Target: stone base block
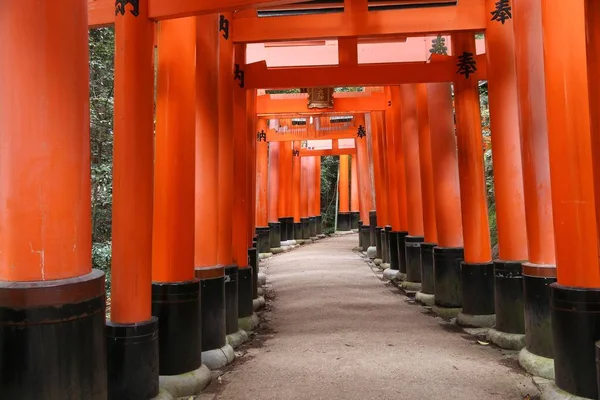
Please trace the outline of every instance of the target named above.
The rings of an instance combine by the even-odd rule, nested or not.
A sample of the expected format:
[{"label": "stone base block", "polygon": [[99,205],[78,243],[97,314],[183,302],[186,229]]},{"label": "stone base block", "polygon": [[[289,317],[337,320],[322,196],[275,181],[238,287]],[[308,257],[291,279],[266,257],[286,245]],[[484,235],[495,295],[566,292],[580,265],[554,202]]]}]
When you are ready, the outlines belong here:
[{"label": "stone base block", "polygon": [[433,307],[435,304],[435,295],[431,294],[424,293],[420,291],[415,294],[415,300],[419,303],[426,306]]},{"label": "stone base block", "polygon": [[260,321],[257,315],[258,314],[253,313],[250,317],[240,318],[238,321],[239,328],[247,332],[252,332],[259,325]]},{"label": "stone base block", "polygon": [[245,331],[240,329],[238,332],[228,335],[227,335],[226,339],[228,344],[234,349],[235,349],[248,340],[248,335]]},{"label": "stone base block", "polygon": [[324,234],[321,233],[317,235],[318,240],[319,239],[322,239],[328,237]]},{"label": "stone base block", "polygon": [[202,365],[198,369],[184,374],[168,376],[159,376],[159,385],[160,389],[165,391],[175,398],[188,397],[200,394],[201,390],[205,388],[211,381],[211,372],[206,365]]},{"label": "stone base block", "polygon": [[520,350],[525,347],[525,335],[523,334],[505,333],[492,328],[488,330],[487,336],[487,340],[491,342],[504,349],[515,350]]},{"label": "stone base block", "polygon": [[258,275],[258,281],[260,286],[264,286],[266,283],[266,274],[259,272]]},{"label": "stone base block", "polygon": [[259,287],[257,290],[257,294],[260,296],[264,296],[265,291],[264,290],[262,287]]},{"label": "stone base block", "polygon": [[399,282],[406,281],[407,277],[407,274],[403,272],[399,272],[396,277],[396,281],[401,281]]},{"label": "stone base block", "polygon": [[367,257],[369,257],[371,259],[375,259],[377,251],[375,246],[371,246],[367,248]]},{"label": "stone base block", "polygon": [[214,370],[219,369],[229,364],[234,361],[235,357],[234,350],[232,346],[228,344],[218,349],[211,350],[202,352],[202,357],[203,365],[207,366],[210,370]]},{"label": "stone base block", "polygon": [[256,311],[260,310],[260,309],[264,308],[264,307],[266,303],[264,297],[260,296],[258,298],[254,299],[253,300],[253,310]]},{"label": "stone base block", "polygon": [[395,279],[397,275],[399,272],[400,271],[388,268],[383,273],[383,279],[386,280],[391,280]]},{"label": "stone base block", "polygon": [[383,260],[382,262],[382,259],[378,258],[376,258],[373,260],[374,264],[378,266],[382,264]]},{"label": "stone base block", "polygon": [[259,253],[259,260],[266,259],[274,255],[272,254],[274,253],[270,252],[268,253]]},{"label": "stone base block", "polygon": [[462,327],[485,328],[490,328],[495,325],[495,314],[487,315],[472,315],[461,312],[457,317],[456,323]]},{"label": "stone base block", "polygon": [[422,286],[420,282],[414,282],[406,281],[406,280],[401,283],[401,288],[407,292],[417,292],[421,290],[421,286]]},{"label": "stone base block", "polygon": [[279,254],[284,252],[284,249],[281,247],[275,247],[277,248],[272,248],[270,249],[272,254],[275,255],[275,254]]},{"label": "stone base block", "polygon": [[554,360],[550,358],[542,357],[530,352],[525,346],[520,352],[518,358],[520,366],[532,375],[540,377],[547,379],[554,380],[555,375],[554,372]]},{"label": "stone base block", "polygon": [[580,397],[566,392],[562,390],[556,385],[554,381],[543,378],[538,377],[534,377],[533,380],[536,386],[540,389],[541,393],[541,400],[593,400],[586,397]]},{"label": "stone base block", "polygon": [[379,266],[380,269],[382,270],[386,270],[390,268],[392,266],[388,263],[381,263]]},{"label": "stone base block", "polygon": [[167,391],[163,389],[161,389],[156,397],[155,397],[150,400],[175,400],[173,396]]},{"label": "stone base block", "polygon": [[457,308],[445,307],[437,305],[433,305],[432,308],[432,312],[433,312],[438,316],[444,319],[451,320],[449,319],[455,318],[459,315],[462,310],[462,308]]}]

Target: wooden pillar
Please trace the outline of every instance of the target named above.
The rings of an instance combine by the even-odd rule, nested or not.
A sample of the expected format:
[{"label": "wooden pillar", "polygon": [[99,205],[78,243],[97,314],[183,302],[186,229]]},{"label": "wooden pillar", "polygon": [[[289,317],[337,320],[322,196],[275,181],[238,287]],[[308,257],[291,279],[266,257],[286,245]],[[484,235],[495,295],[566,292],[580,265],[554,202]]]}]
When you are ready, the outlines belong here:
[{"label": "wooden pillar", "polygon": [[[58,398],[79,398],[102,399],[107,397],[104,297],[104,273],[91,268],[90,164],[87,2],[71,2],[68,13],[54,4],[32,0],[0,2],[0,83],[0,199],[0,220],[0,306],[3,311],[0,327],[3,347],[0,368],[4,383],[0,388],[0,397],[7,399],[42,398],[52,393]],[[143,317],[140,308],[134,317]],[[88,312],[80,313],[83,306]]]},{"label": "wooden pillar", "polygon": [[350,167],[351,171],[350,186],[350,203],[351,223],[351,227],[354,231],[358,229],[358,224],[360,217],[360,206],[359,193],[358,182],[357,159],[356,154],[351,156],[351,163]]},{"label": "wooden pillar", "polygon": [[316,238],[316,224],[315,205],[317,193],[316,184],[315,174],[316,168],[316,157],[312,156],[308,158],[308,202],[309,224],[309,232],[311,238]]},{"label": "wooden pillar", "polygon": [[[461,212],[461,188],[459,180],[457,145],[455,133],[451,89],[450,84],[446,83],[427,84],[428,114],[432,116],[429,120],[429,129],[431,140],[431,153],[435,214],[437,234],[437,246],[441,249],[456,249],[455,252],[460,254],[463,247],[463,234]],[[423,302],[433,305],[435,301],[434,297],[436,278],[434,271],[434,252],[435,246],[424,242],[421,246],[422,272],[422,289],[418,295]]]},{"label": "wooden pillar", "polygon": [[309,240],[310,238],[309,225],[310,221],[309,216],[310,216],[309,209],[309,185],[310,187],[309,178],[309,157],[301,157],[300,162],[301,171],[300,182],[301,189],[300,194],[300,217],[302,228],[302,240]]},{"label": "wooden pillar", "polygon": [[515,52],[520,124],[526,224],[529,262],[523,264],[523,278],[525,329],[527,351],[536,355],[549,358],[553,358],[550,313],[550,284],[556,281],[554,234],[552,211],[545,94],[541,10],[541,0],[528,1],[513,0],[513,27],[515,38]]},{"label": "wooden pillar", "polygon": [[[201,366],[200,284],[194,277],[194,258],[195,130],[195,62],[196,28],[195,17],[160,22],[158,29],[158,72],[156,102],[155,169],[152,274],[152,312],[159,320],[159,371],[161,375],[176,375],[195,370]],[[182,303],[178,300],[181,293],[190,293],[191,303]],[[181,336],[182,329],[188,334]]]},{"label": "wooden pillar", "polygon": [[245,138],[247,145],[247,151],[248,153],[246,166],[247,184],[247,210],[248,215],[247,222],[247,238],[248,248],[252,247],[254,240],[257,240],[256,229],[256,176],[256,154],[257,146],[255,129],[257,122],[256,109],[257,93],[256,89],[249,89],[244,91],[246,92],[246,115]]},{"label": "wooden pillar", "polygon": [[590,312],[591,304],[600,302],[600,272],[598,246],[598,234],[594,187],[594,156],[597,133],[591,130],[590,118],[596,111],[589,108],[589,90],[586,47],[586,38],[594,44],[595,30],[590,26],[586,27],[586,3],[588,8],[592,3],[581,0],[566,3],[542,1],[542,17],[548,138],[556,258],[557,282],[551,285],[551,314],[556,383],[559,388],[576,396],[593,398],[598,396],[595,361],[595,341],[600,339],[600,324],[596,312]]},{"label": "wooden pillar", "polygon": [[293,232],[292,201],[291,191],[292,175],[292,142],[288,141],[280,142],[279,169],[279,193],[278,212],[281,231],[281,241],[286,241],[293,240]]},{"label": "wooden pillar", "polygon": [[384,124],[382,112],[375,112],[371,114],[372,141],[373,145],[372,153],[374,170],[375,194],[376,208],[377,212],[376,217],[375,237],[376,249],[376,259],[382,260],[383,254],[383,244],[381,236],[381,232],[388,223],[388,201],[385,170],[384,163],[385,158],[384,155],[385,148],[384,135]]},{"label": "wooden pillar", "polygon": [[405,163],[408,225],[408,234],[405,239],[406,263],[406,281],[405,286],[410,287],[414,290],[420,290],[421,275],[420,246],[424,239],[423,214],[423,208],[421,186],[419,140],[419,128],[417,110],[416,84],[406,84],[400,86],[401,103],[402,133],[403,152]]},{"label": "wooden pillar", "polygon": [[283,142],[269,142],[268,185],[269,185],[268,194],[268,218],[270,241],[271,250],[272,249],[281,247],[281,235],[278,211],[279,193],[279,172],[280,144]]},{"label": "wooden pillar", "polygon": [[[475,315],[489,315],[475,322],[476,325],[493,325],[494,305],[493,287],[493,265],[491,261],[491,252],[487,206],[487,191],[485,186],[478,82],[472,75],[466,76],[457,73],[454,84],[456,115],[456,125],[461,198],[462,222],[464,241],[464,262],[461,269],[456,261],[463,258],[463,247],[450,248],[446,251],[449,262],[446,268],[451,268],[453,283],[457,289],[462,288],[462,297],[459,291],[452,291],[452,300],[447,303],[458,308],[462,303],[463,309],[460,320],[463,324],[463,317]],[[462,55],[466,53],[475,54],[475,40],[472,32],[456,33],[452,38],[453,54]],[[436,279],[436,305],[438,302],[438,283]],[[471,324],[465,320],[464,324]]]},{"label": "wooden pillar", "polygon": [[371,246],[370,237],[370,218],[369,214],[373,207],[372,194],[373,193],[371,175],[370,177],[369,157],[367,133],[364,113],[356,116],[357,121],[356,123],[359,127],[363,127],[364,132],[360,131],[364,136],[358,136],[355,140],[358,180],[360,203],[360,220],[362,223],[360,235],[361,235],[361,246],[364,252]]},{"label": "wooden pillar", "polygon": [[[293,184],[292,198],[293,210],[294,238],[296,240],[302,240],[301,208],[301,158],[298,154],[293,157],[293,174],[292,172]],[[293,141],[293,151],[300,151],[301,147],[301,141]]]},{"label": "wooden pillar", "polygon": [[317,236],[322,234],[322,227],[321,204],[321,158],[322,157],[318,156],[314,158],[314,179],[315,195],[313,199],[313,215],[315,216],[316,234]]},{"label": "wooden pillar", "polygon": [[269,146],[266,140],[266,136],[267,128],[266,119],[262,118],[258,118],[254,140],[256,140],[256,225],[256,229],[258,236],[258,249],[259,253],[268,253],[270,249],[269,238],[269,206],[268,202],[269,182]]},{"label": "wooden pillar", "polygon": [[[152,398],[158,394],[158,341],[153,351],[147,351],[146,343],[138,339],[142,330],[149,336],[158,334],[158,320],[151,316],[152,249],[154,133],[154,23],[148,19],[148,1],[141,1],[139,7],[140,15],[136,16],[129,12],[117,13],[115,17],[115,87],[113,174],[111,300],[111,320],[107,322],[107,354],[109,398]],[[131,359],[132,363],[125,366],[120,360]],[[140,371],[147,371],[143,377]],[[155,368],[147,368],[148,364]]]},{"label": "wooden pillar", "polygon": [[349,155],[339,155],[339,181],[338,185],[339,197],[339,210],[336,230],[343,231],[347,231],[351,230],[350,212],[349,205],[350,200],[349,197]]},{"label": "wooden pillar", "polygon": [[[523,177],[518,109],[517,81],[515,67],[514,37],[512,19],[501,22],[489,18],[486,27],[486,48],[488,79],[488,88],[492,141],[492,152],[499,252],[499,259],[494,261],[496,323],[494,329],[499,332],[525,335],[523,299],[522,264],[527,258],[527,233],[525,219],[525,207],[523,191]],[[489,13],[493,13],[497,6],[495,0],[486,0],[486,7]],[[499,345],[503,342],[494,340]]]}]

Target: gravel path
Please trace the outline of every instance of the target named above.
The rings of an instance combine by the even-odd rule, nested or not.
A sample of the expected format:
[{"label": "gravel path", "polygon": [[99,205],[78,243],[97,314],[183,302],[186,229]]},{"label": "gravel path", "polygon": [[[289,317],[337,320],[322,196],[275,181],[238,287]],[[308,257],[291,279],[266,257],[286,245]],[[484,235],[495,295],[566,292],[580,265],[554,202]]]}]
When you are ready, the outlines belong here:
[{"label": "gravel path", "polygon": [[237,400],[340,399],[385,399],[498,400],[536,398],[537,391],[530,378],[520,370],[515,360],[516,355],[478,344],[475,338],[464,333],[453,325],[433,317],[422,307],[410,302],[393,287],[382,282],[358,253],[352,251],[359,241],[356,234],[322,240],[261,262],[261,270],[267,273],[269,294],[274,297],[263,314],[266,322],[253,343],[241,351],[242,357],[209,390],[212,398]]}]

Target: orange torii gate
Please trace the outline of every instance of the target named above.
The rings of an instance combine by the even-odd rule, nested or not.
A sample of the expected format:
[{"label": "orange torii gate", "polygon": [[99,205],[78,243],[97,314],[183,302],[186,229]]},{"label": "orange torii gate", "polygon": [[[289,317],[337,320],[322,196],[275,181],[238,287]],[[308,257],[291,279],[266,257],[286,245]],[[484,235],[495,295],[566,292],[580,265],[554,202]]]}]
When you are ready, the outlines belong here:
[{"label": "orange torii gate", "polygon": [[[600,339],[598,241],[598,91],[595,83],[599,31],[597,2],[586,0],[460,0],[437,7],[435,0],[407,0],[408,8],[375,10],[383,4],[364,0],[346,0],[334,14],[263,16],[273,5],[285,11],[306,7],[297,0],[91,0],[69,1],[68,10],[46,1],[0,1],[0,185],[0,333],[5,351],[0,359],[0,397],[61,399],[152,398],[158,394],[160,373],[164,389],[186,376],[199,388],[209,372],[204,364],[219,365],[215,355],[229,351],[223,334],[256,324],[253,308],[253,262],[246,257],[252,247],[256,164],[253,155],[257,113],[255,89],[326,86],[389,86],[399,91],[403,110],[370,109],[367,141],[357,142],[358,185],[372,181],[360,170],[376,166],[375,195],[371,198],[370,228],[369,244],[381,249],[393,236],[375,230],[387,226],[420,238],[421,301],[433,303],[436,313],[457,317],[462,325],[490,326],[490,340],[525,350],[521,358],[554,357],[556,386],[570,394],[590,398],[598,395],[595,359],[596,341]],[[87,29],[115,24],[115,89],[112,311],[106,322],[103,272],[91,269]],[[441,33],[453,36],[452,55],[435,57],[428,62],[358,64],[358,37],[411,36]],[[265,62],[245,63],[246,43],[337,38],[340,44],[339,66],[268,68]],[[477,80],[488,79],[500,258],[492,260],[483,169]],[[319,156],[299,156],[300,182],[309,186],[300,196],[300,222],[310,238],[318,235]],[[432,168],[436,224],[409,213],[425,205],[431,212],[431,194],[424,188],[427,166]],[[426,131],[424,89],[413,91],[414,84],[426,84],[432,165],[411,159],[408,148],[427,160]],[[194,144],[207,128],[218,134],[211,158]],[[476,55],[473,32],[486,32],[486,55]],[[154,44],[159,46],[156,97],[156,134],[154,138]],[[195,172],[198,159],[216,177],[218,181],[199,179]],[[211,214],[193,194],[211,192],[206,204],[215,204]],[[455,85],[456,137],[449,83]],[[214,236],[215,242],[198,243],[194,232]],[[406,271],[413,284],[418,270],[406,260]],[[342,111],[368,112],[357,102]],[[209,258],[197,257],[198,250],[213,248]],[[198,227],[210,218],[213,233]],[[274,150],[286,142],[270,142]]]}]

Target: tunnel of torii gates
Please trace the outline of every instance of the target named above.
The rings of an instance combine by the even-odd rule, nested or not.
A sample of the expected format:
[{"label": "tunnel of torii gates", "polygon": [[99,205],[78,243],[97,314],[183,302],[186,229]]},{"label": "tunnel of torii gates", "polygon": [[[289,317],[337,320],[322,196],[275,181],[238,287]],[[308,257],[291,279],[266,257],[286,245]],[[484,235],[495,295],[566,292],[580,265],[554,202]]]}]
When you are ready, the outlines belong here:
[{"label": "tunnel of torii gates", "polygon": [[[360,229],[360,247],[388,268],[386,274],[443,317],[457,316],[458,325],[492,327],[487,336],[498,345],[521,350],[520,363],[544,365],[539,373],[570,394],[597,399],[596,340],[600,338],[600,275],[597,214],[600,203],[600,103],[597,73],[600,54],[600,1],[490,0],[368,2],[364,0],[331,1],[323,15],[321,3],[280,0],[68,0],[58,8],[52,1],[0,1],[0,399],[149,399],[169,392],[176,397],[197,393],[205,365],[227,346],[227,337],[255,327],[257,254],[320,235],[320,155],[340,156],[338,230]],[[111,314],[107,321],[103,272],[91,268],[88,28],[115,25],[115,82]],[[498,259],[492,259],[484,173],[478,83],[488,81],[499,248]],[[448,54],[429,54],[432,38],[443,33]],[[263,89],[308,88],[307,94],[267,95]],[[330,94],[333,87],[364,87],[364,92]],[[485,33],[485,40],[476,44],[475,33]]]}]

